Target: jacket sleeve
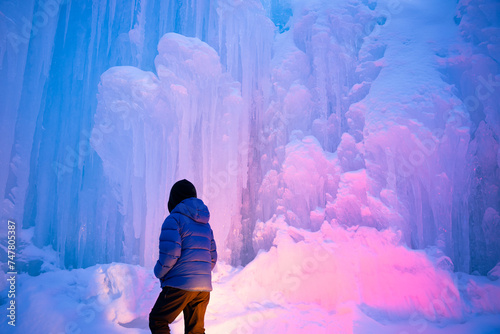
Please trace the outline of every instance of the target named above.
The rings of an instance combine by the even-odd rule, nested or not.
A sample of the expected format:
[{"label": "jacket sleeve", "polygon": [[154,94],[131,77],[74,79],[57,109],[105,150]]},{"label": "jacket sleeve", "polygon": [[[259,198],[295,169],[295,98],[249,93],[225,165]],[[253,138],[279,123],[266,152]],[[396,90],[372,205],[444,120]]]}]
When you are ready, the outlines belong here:
[{"label": "jacket sleeve", "polygon": [[181,254],[181,239],[178,222],[171,216],[167,217],[162,226],[159,243],[159,258],[154,268],[154,273],[156,277],[160,279],[163,278],[174,265]]},{"label": "jacket sleeve", "polygon": [[213,230],[211,233],[211,247],[210,251],[211,257],[211,265],[212,265],[211,269],[213,270],[217,261],[217,253],[215,240],[213,234]]}]

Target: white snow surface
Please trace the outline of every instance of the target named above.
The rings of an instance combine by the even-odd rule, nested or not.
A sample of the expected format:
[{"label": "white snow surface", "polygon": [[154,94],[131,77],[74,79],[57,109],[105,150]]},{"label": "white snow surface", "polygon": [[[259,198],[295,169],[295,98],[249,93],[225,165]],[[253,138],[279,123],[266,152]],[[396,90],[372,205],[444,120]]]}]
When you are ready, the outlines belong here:
[{"label": "white snow surface", "polygon": [[[229,333],[442,333],[494,333],[500,331],[500,281],[448,271],[438,268],[433,258],[422,251],[411,250],[400,244],[400,234],[388,230],[381,232],[371,227],[356,227],[348,229],[324,223],[316,233],[290,227],[279,229],[274,244],[268,252],[261,252],[254,261],[245,267],[235,268],[219,261],[213,273],[214,286],[206,316],[206,334]],[[0,327],[2,333],[148,333],[148,315],[160,291],[159,281],[155,278],[150,268],[120,263],[112,263],[81,269],[48,271],[34,278],[22,273],[18,276],[16,328],[7,325],[8,318],[3,318]],[[183,333],[182,315],[171,325],[172,333]]]}]

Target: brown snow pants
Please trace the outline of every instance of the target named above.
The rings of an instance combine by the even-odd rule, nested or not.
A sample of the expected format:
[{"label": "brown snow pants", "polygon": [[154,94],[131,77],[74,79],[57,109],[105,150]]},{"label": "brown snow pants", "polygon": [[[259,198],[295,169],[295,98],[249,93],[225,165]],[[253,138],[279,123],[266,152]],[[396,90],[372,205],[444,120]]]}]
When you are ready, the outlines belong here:
[{"label": "brown snow pants", "polygon": [[206,291],[188,291],[170,287],[164,287],[151,311],[149,315],[149,326],[152,334],[170,334],[169,324],[173,322],[180,313],[183,312],[185,329],[185,334],[205,334],[204,323],[204,318],[206,309],[209,302],[210,292]]}]

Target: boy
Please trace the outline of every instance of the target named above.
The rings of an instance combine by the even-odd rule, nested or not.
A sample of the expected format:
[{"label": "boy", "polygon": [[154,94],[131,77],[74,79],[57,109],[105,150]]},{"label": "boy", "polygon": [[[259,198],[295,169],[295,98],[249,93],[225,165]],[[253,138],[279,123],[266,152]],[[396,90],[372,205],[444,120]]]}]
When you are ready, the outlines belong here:
[{"label": "boy", "polygon": [[154,268],[155,276],[160,279],[162,290],[149,316],[149,326],[153,334],[170,334],[169,326],[182,311],[184,315],[185,334],[204,334],[204,317],[212,288],[211,281],[211,273],[217,261],[217,251],[212,229],[209,224],[209,212],[207,207],[197,196],[196,189],[192,183],[184,179],[175,183],[171,190],[168,205],[169,215],[163,223],[160,236],[159,253],[159,258]]}]

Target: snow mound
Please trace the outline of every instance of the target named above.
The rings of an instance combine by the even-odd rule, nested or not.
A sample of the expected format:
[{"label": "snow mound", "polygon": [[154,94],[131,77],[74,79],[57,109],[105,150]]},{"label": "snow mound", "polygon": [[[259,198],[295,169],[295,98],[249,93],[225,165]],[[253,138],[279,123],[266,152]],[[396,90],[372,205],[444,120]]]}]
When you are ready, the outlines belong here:
[{"label": "snow mound", "polygon": [[[291,227],[278,229],[274,245],[269,252],[258,255],[256,259],[241,271],[230,284],[245,304],[258,303],[283,305],[287,303],[314,303],[327,310],[335,310],[344,303],[352,301],[369,311],[390,318],[407,318],[415,312],[429,320],[445,319],[460,319],[463,315],[461,309],[461,297],[453,278],[449,272],[436,267],[424,251],[411,250],[400,244],[400,234],[389,230],[381,232],[369,227],[353,227],[348,229],[324,223],[320,230],[313,233]],[[284,224],[272,224],[273,229]]]}]

